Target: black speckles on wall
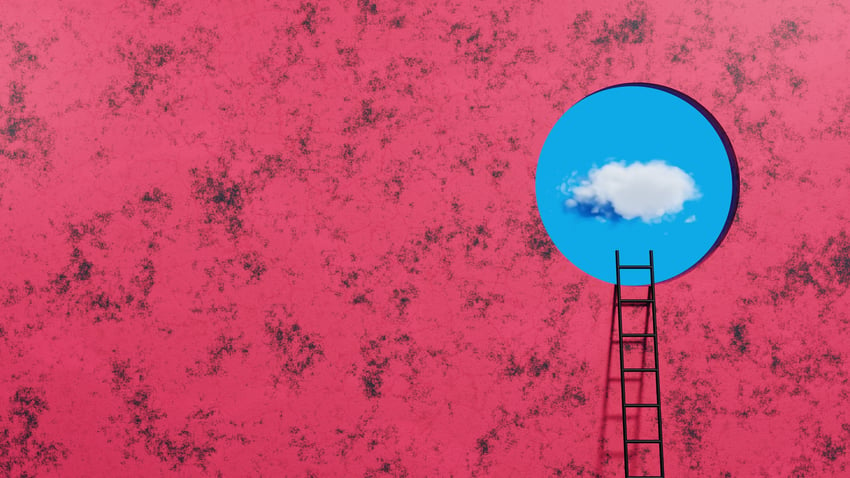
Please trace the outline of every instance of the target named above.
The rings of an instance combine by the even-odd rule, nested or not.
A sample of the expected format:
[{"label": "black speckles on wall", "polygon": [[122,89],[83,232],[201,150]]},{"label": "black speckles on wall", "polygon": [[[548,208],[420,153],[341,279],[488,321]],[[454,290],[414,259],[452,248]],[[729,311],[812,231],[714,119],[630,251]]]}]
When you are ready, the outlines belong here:
[{"label": "black speckles on wall", "polygon": [[272,375],[275,383],[284,383],[289,386],[297,387],[300,381],[306,374],[310,373],[310,369],[323,359],[324,355],[320,336],[303,331],[301,326],[290,317],[282,318],[274,314],[270,314],[265,323],[265,330],[268,346],[273,350],[277,360],[277,366]]},{"label": "black speckles on wall", "polygon": [[12,395],[8,397],[9,408],[6,414],[0,418],[0,471],[7,476],[27,477],[55,473],[62,460],[67,457],[67,449],[61,442],[50,440],[39,429],[40,421],[49,408],[43,392],[33,387],[24,386],[16,389]]},{"label": "black speckles on wall", "polygon": [[9,162],[38,177],[39,175],[50,171],[52,167],[51,155],[55,145],[55,134],[43,118],[33,113],[27,107],[27,87],[23,82],[13,80],[8,83],[8,99],[4,105],[0,102],[0,157],[6,158]]}]

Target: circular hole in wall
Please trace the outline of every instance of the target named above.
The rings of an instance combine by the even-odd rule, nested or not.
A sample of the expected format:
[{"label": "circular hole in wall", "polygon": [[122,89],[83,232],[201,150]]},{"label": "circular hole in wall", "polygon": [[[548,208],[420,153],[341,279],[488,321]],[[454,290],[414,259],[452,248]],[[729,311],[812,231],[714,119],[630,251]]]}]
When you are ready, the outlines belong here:
[{"label": "circular hole in wall", "polygon": [[[566,111],[549,133],[540,154],[536,176],[537,205],[544,227],[558,249],[570,262],[589,275],[609,283],[615,283],[614,250],[620,250],[621,264],[648,264],[649,249],[654,253],[656,282],[661,282],[681,275],[694,268],[719,246],[731,225],[738,204],[739,182],[737,161],[728,137],[714,117],[694,99],[668,87],[646,83],[629,83],[612,86],[588,95]],[[650,283],[647,271],[624,271],[621,278],[623,285],[644,285]]]}]

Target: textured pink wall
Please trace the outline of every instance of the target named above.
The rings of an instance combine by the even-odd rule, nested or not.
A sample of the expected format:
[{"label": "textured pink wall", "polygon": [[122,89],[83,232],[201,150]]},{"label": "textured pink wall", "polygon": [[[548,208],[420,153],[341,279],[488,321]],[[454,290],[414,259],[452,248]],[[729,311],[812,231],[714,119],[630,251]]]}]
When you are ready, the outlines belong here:
[{"label": "textured pink wall", "polygon": [[0,35],[0,476],[621,476],[622,450],[618,384],[610,356],[612,287],[582,274],[553,249],[536,212],[533,183],[537,157],[549,129],[569,106],[598,88],[631,80],[666,84],[702,102],[725,127],[739,156],[742,184],[739,214],[724,244],[697,270],[658,289],[666,464],[671,477],[845,477],[850,436],[848,367],[850,254],[846,209],[850,199],[850,55],[846,4],[804,1],[528,2],[230,2],[174,0],[76,1],[2,0]]}]

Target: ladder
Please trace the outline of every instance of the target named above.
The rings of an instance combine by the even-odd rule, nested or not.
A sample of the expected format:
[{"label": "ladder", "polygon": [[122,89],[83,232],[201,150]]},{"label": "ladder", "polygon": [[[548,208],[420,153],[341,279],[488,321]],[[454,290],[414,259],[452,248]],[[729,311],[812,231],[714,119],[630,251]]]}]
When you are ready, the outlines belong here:
[{"label": "ladder", "polygon": [[[660,391],[656,304],[653,251],[649,250],[649,265],[620,265],[619,250],[615,250],[616,275],[615,298],[618,317],[619,329],[620,380],[621,388],[625,474],[625,478],[665,478],[664,470],[661,409],[660,399],[661,395]],[[629,444],[657,444],[659,448],[660,476],[638,476],[629,474]],[[629,439],[627,432],[627,416],[625,411],[629,408],[653,408],[657,411],[658,439]],[[626,374],[649,373],[655,374],[655,381],[656,403],[629,403],[626,398]],[[626,368],[624,356],[624,338],[643,338],[645,345],[648,338],[652,338],[654,354],[654,367],[648,368]],[[650,280],[647,299],[623,299],[621,295],[621,270],[649,270]],[[622,308],[624,305],[633,306],[646,306],[650,308],[652,320],[652,333],[624,333]]]}]

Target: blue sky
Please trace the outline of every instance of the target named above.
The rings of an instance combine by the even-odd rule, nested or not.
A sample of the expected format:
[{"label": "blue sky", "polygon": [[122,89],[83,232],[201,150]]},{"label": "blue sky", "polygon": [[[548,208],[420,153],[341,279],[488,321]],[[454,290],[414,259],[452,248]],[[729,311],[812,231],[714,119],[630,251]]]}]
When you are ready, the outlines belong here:
[{"label": "blue sky", "polygon": [[[571,262],[585,272],[605,282],[615,283],[614,250],[619,249],[622,263],[643,264],[648,263],[648,250],[654,250],[657,282],[677,276],[699,262],[709,251],[721,233],[728,218],[735,188],[730,160],[721,138],[707,118],[682,98],[663,90],[646,86],[628,85],[599,91],[581,100],[564,114],[551,130],[541,152],[537,168],[536,189],[538,206],[545,228],[559,250]],[[566,201],[572,197],[570,187],[587,178],[591,170],[613,162],[647,163],[659,160],[686,173],[693,179],[699,192],[699,198],[685,201],[681,211],[657,221],[647,222],[638,218],[624,219],[612,213],[612,207],[593,215],[588,208],[568,207]],[[640,285],[648,283],[647,271],[624,271],[623,284]]]}]

